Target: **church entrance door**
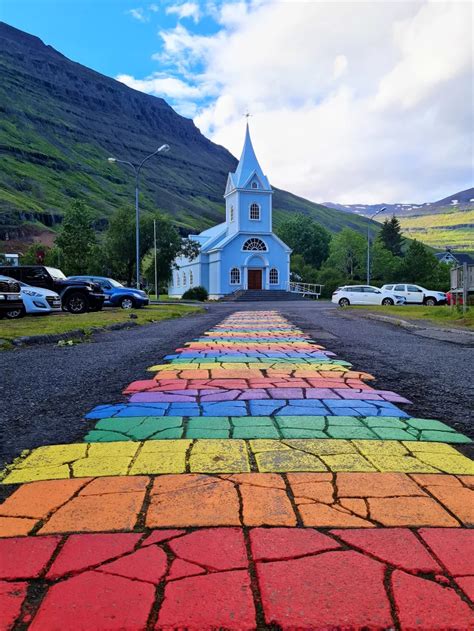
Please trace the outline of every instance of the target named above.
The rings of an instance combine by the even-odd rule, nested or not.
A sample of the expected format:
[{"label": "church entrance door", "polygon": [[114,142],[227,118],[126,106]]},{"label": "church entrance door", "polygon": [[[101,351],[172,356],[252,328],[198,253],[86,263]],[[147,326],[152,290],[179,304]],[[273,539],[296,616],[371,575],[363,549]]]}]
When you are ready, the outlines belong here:
[{"label": "church entrance door", "polygon": [[248,289],[253,290],[262,290],[262,269],[248,269]]}]

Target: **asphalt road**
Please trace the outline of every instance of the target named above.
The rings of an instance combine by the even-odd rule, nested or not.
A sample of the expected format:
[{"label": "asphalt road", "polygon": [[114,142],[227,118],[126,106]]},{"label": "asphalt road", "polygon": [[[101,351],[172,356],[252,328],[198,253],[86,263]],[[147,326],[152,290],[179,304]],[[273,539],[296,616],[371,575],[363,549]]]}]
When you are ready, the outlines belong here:
[{"label": "asphalt road", "polygon": [[129,382],[150,377],[146,368],[211,327],[235,310],[278,310],[307,333],[344,359],[353,362],[355,369],[369,371],[377,377],[376,387],[396,391],[414,402],[409,409],[413,415],[441,420],[474,438],[474,348],[422,337],[401,328],[352,315],[324,302],[296,301],[272,303],[221,303],[210,305],[206,313],[122,331],[109,332],[96,335],[93,340],[70,347],[50,345],[14,349],[0,353],[0,433],[1,439],[0,464],[10,461],[24,449],[44,445],[80,441],[93,422],[84,421],[83,415],[96,405],[124,401],[121,391]]}]

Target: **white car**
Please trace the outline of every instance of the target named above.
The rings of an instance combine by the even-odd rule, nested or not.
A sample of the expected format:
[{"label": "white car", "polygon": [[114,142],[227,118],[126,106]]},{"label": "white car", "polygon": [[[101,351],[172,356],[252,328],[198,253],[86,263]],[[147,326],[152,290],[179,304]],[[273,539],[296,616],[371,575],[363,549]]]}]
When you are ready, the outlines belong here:
[{"label": "white car", "polygon": [[403,296],[397,295],[394,292],[380,289],[376,287],[367,285],[356,285],[352,286],[348,285],[337,288],[332,295],[332,302],[344,307],[351,305],[382,305],[386,306],[395,305],[401,305],[405,304],[406,300]]},{"label": "white car", "polygon": [[[59,295],[55,292],[44,288],[31,286],[20,281],[16,281],[20,286],[20,294],[23,301],[24,311],[28,314],[45,313],[49,313],[62,310],[61,299]],[[20,309],[11,311],[6,314],[6,318],[14,319],[22,316],[23,312]],[[0,276],[0,278],[8,278],[6,277]]]},{"label": "white car", "polygon": [[433,306],[447,303],[447,298],[446,293],[433,290],[430,290],[418,285],[401,283],[403,284],[387,284],[382,287],[382,290],[391,291],[406,298],[406,303],[419,304],[423,304],[429,306]]}]

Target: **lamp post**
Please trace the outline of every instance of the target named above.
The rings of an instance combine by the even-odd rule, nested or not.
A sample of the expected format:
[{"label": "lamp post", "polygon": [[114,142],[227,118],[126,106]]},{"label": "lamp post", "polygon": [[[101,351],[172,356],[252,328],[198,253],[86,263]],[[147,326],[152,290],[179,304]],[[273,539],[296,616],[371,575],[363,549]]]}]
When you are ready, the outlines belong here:
[{"label": "lamp post", "polygon": [[135,175],[135,203],[136,225],[136,285],[137,289],[140,289],[140,238],[139,215],[139,176],[142,168],[146,161],[159,153],[167,153],[170,149],[169,145],[163,144],[154,152],[143,159],[140,163],[136,164],[129,161],[117,159],[113,157],[109,157],[108,160],[111,163],[117,163],[129,165],[133,170]]},{"label": "lamp post", "polygon": [[[367,231],[367,285],[370,285],[370,225],[368,222]],[[381,213],[387,209],[386,207],[382,207],[370,217],[370,220],[373,220],[377,215]]]}]

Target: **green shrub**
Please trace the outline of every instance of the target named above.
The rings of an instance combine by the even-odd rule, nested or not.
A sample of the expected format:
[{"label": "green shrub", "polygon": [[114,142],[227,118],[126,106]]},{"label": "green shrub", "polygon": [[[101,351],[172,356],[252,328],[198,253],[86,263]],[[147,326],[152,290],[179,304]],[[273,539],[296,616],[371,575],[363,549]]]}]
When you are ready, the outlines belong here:
[{"label": "green shrub", "polygon": [[204,301],[208,299],[208,291],[204,287],[200,286],[196,286],[187,290],[182,296],[182,299],[189,300],[193,300]]}]

